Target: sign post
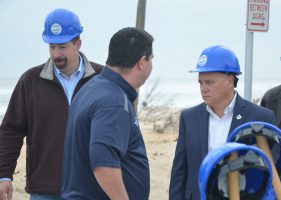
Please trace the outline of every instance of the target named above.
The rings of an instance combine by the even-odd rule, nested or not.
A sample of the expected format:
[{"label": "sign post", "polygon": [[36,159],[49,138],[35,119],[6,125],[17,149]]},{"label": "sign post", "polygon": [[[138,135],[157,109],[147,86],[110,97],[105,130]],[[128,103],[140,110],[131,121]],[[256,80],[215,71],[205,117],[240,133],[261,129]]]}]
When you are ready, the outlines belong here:
[{"label": "sign post", "polygon": [[253,39],[254,33],[252,33],[256,31],[261,32],[267,32],[269,27],[269,10],[270,0],[248,0],[247,9],[247,23],[246,36],[245,57],[245,73],[244,94],[244,98],[250,101],[252,101],[252,72],[253,52]]}]

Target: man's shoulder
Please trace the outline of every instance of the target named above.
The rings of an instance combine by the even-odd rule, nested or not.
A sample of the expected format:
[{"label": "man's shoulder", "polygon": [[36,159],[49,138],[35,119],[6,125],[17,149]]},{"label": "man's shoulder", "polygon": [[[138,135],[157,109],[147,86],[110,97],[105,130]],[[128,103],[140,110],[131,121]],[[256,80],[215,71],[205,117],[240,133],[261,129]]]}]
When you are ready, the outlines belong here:
[{"label": "man's shoulder", "polygon": [[96,74],[100,74],[100,73],[104,67],[103,65],[96,63],[92,61],[89,61],[89,62],[94,70]]},{"label": "man's shoulder", "polygon": [[269,109],[256,104],[247,100],[243,99],[242,98],[242,102],[244,102],[244,105],[248,111],[253,112],[255,112],[259,114],[265,113],[269,113],[267,114],[274,112]]},{"label": "man's shoulder", "polygon": [[206,111],[206,105],[205,103],[201,103],[197,105],[189,108],[184,109],[182,112],[182,114],[189,114],[201,112]]},{"label": "man's shoulder", "polygon": [[45,64],[44,62],[43,64],[41,64],[37,66],[30,68],[27,70],[22,74],[21,79],[30,79],[32,77],[39,77],[40,74],[43,69],[43,68]]},{"label": "man's shoulder", "polygon": [[121,100],[119,99],[124,99],[124,96],[125,92],[119,87],[116,84],[100,75],[99,75],[95,77],[94,77],[86,83],[82,89],[80,91],[81,94],[86,93],[84,94],[92,93],[99,94],[97,95],[91,95],[92,100],[103,102],[103,104],[109,103],[107,104],[113,104],[119,101]]}]

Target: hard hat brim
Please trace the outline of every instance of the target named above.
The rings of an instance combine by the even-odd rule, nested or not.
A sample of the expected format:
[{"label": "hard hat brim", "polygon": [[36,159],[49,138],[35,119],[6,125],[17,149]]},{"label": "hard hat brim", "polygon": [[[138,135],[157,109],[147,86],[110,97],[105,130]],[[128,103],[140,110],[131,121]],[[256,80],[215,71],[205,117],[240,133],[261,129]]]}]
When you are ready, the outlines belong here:
[{"label": "hard hat brim", "polygon": [[61,44],[66,43],[70,41],[76,37],[80,35],[80,32],[79,34],[73,35],[66,37],[68,36],[52,36],[42,35],[43,40],[45,43],[52,44]]},{"label": "hard hat brim", "polygon": [[209,69],[211,70],[205,69],[196,69],[192,70],[189,70],[189,73],[197,73],[195,72],[206,73],[216,72],[227,73],[231,73],[239,75],[243,73],[241,72],[237,73],[237,71],[227,71],[219,70],[215,70]]}]

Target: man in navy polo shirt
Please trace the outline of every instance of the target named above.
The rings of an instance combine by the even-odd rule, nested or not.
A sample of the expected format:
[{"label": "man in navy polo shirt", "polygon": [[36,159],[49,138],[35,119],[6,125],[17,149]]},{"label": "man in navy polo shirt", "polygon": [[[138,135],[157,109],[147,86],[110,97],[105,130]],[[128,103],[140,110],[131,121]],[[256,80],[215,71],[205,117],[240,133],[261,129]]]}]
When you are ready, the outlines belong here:
[{"label": "man in navy polo shirt", "polygon": [[132,200],[147,200],[149,196],[150,183],[149,166],[144,143],[139,126],[137,117],[133,107],[133,102],[137,96],[136,89],[143,85],[150,74],[152,69],[152,60],[153,56],[152,47],[153,37],[143,30],[135,28],[124,28],[114,34],[110,41],[109,48],[109,53],[106,64],[107,65],[99,76],[90,80],[79,92],[73,101],[70,109],[64,151],[62,191],[62,198],[69,200],[105,200],[109,199]]}]

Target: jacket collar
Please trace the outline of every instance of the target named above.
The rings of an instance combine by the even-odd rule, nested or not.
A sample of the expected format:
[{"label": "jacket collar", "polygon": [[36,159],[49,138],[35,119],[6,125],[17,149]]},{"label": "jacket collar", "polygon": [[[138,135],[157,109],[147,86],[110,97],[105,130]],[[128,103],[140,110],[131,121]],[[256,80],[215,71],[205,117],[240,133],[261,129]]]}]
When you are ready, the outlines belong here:
[{"label": "jacket collar", "polygon": [[[54,79],[54,65],[53,61],[49,58],[43,68],[40,74],[40,78],[41,77],[45,79],[52,80]],[[85,73],[83,77],[84,78],[90,76],[95,73],[95,71],[86,57],[82,52],[79,52],[84,62],[85,69]]]},{"label": "jacket collar", "polygon": [[245,123],[246,115],[246,102],[242,97],[237,94],[237,96],[233,112],[233,116],[230,128],[229,134],[237,127]]},{"label": "jacket collar", "polygon": [[102,76],[113,82],[119,86],[126,94],[131,102],[133,103],[135,99],[136,99],[138,94],[136,90],[118,73],[114,71],[108,67],[104,67],[101,73],[101,77]]}]

